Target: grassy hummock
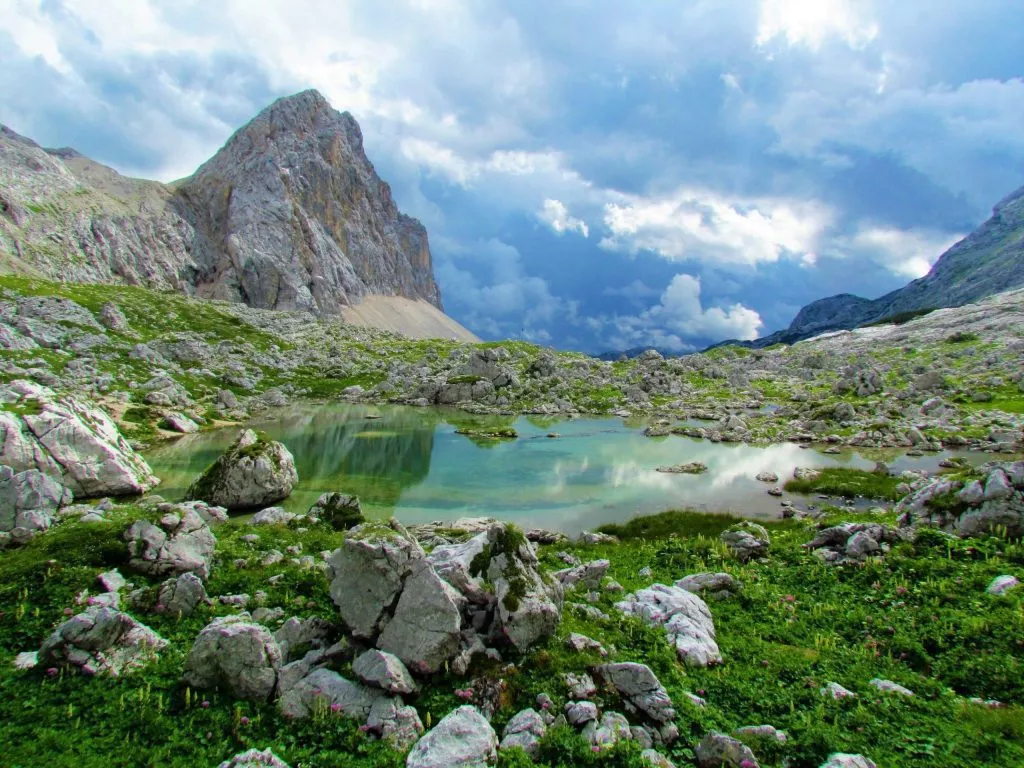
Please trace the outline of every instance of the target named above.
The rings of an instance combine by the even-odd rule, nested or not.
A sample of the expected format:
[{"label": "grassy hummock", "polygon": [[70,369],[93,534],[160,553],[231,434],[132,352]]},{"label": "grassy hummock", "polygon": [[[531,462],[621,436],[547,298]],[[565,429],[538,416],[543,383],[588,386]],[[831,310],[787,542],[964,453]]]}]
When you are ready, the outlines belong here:
[{"label": "grassy hummock", "polygon": [[810,494],[814,493],[849,498],[861,497],[871,499],[895,501],[901,497],[896,489],[904,480],[887,473],[840,467],[820,469],[818,476],[811,478],[800,479],[792,478],[784,484],[784,490],[795,493]]}]

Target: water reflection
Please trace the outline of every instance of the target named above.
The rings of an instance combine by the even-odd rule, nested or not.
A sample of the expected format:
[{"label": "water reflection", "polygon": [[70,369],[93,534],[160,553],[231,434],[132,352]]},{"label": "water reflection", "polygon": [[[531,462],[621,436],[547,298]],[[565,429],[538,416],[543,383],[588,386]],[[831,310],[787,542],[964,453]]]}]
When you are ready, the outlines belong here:
[{"label": "water reflection", "polygon": [[[684,506],[711,511],[732,511],[751,516],[776,516],[780,506],[753,477],[760,471],[772,471],[785,479],[796,466],[873,466],[875,459],[848,452],[831,456],[789,444],[762,447],[714,443],[675,436],[653,439],[642,436],[643,423],[627,425],[616,419],[587,419],[557,422],[549,418],[485,418],[439,409],[321,405],[308,405],[277,412],[250,425],[285,443],[295,456],[301,482],[283,506],[301,513],[324,491],[358,493],[368,513],[377,516],[395,515],[406,523],[450,519],[465,515],[487,515],[572,532],[643,513]],[[158,492],[170,499],[180,498],[188,484],[234,440],[237,429],[183,437],[146,454],[163,483]],[[455,433],[455,428],[512,426],[521,434],[516,441],[475,441]],[[709,467],[705,475],[658,474],[656,466],[700,460]],[[934,468],[942,454],[913,459],[903,458],[894,466]],[[555,440],[545,436],[552,430],[562,435]]]}]

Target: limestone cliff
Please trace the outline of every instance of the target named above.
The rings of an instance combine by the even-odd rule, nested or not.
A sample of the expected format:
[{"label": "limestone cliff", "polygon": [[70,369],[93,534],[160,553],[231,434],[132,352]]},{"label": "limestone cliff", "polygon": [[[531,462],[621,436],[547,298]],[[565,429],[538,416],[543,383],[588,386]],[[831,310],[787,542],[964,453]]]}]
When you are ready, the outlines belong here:
[{"label": "limestone cliff", "polygon": [[4,127],[0,132],[0,269],[77,282],[123,282],[242,302],[255,307],[335,313],[369,295],[400,296],[442,308],[439,290],[434,280],[427,233],[421,223],[399,212],[387,184],[380,179],[364,153],[360,128],[351,114],[336,112],[317,91],[307,91],[276,101],[240,130],[192,176],[172,185],[127,178],[68,149],[48,150]]}]

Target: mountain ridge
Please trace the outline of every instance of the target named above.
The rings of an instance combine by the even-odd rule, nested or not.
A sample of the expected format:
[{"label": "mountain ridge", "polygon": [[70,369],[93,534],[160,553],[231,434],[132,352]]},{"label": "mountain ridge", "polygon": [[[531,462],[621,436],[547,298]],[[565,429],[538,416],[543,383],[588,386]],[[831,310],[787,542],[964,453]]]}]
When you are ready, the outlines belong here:
[{"label": "mountain ridge", "polygon": [[[427,231],[420,222],[398,210],[388,184],[380,178],[364,151],[361,129],[352,114],[336,111],[318,91],[308,90],[276,100],[232,134],[225,144],[190,176],[170,184],[126,176],[69,148],[48,149],[4,126],[0,130],[0,270],[84,283],[107,282],[174,290],[201,297],[235,301],[264,309],[306,310],[319,314],[339,314],[370,296],[402,297],[444,312],[440,292],[434,277]],[[452,321],[461,337],[476,338]]]}]

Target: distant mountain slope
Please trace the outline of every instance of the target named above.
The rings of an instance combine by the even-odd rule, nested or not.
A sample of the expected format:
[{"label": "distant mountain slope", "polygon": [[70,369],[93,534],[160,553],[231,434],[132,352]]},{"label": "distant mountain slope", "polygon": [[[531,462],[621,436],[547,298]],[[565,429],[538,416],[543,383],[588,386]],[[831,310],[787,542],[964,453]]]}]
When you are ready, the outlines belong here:
[{"label": "distant mountain slope", "polygon": [[192,176],[171,185],[126,177],[69,149],[48,150],[4,127],[0,128],[0,270],[77,282],[121,282],[246,303],[253,307],[337,313],[369,296],[401,297],[444,309],[433,274],[427,232],[418,221],[399,212],[387,184],[380,179],[364,153],[360,129],[352,115],[335,111],[318,91],[307,91],[276,101],[240,130]]},{"label": "distant mountain slope", "polygon": [[788,328],[752,342],[727,341],[716,345],[733,344],[761,348],[778,343],[791,343],[828,331],[849,329],[894,317],[929,309],[961,306],[1004,291],[1024,286],[1024,187],[995,205],[992,216],[976,230],[941,255],[927,275],[875,300],[864,299],[850,294],[841,294],[815,301],[801,309]]}]

